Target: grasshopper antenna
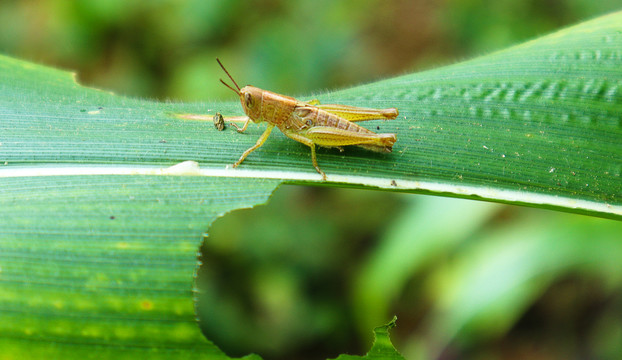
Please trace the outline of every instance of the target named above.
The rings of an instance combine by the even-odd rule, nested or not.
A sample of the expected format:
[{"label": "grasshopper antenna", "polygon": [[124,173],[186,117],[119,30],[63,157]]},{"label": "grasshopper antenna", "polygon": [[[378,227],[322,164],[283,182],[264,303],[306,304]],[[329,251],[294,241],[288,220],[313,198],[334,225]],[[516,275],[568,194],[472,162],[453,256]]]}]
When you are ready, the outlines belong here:
[{"label": "grasshopper antenna", "polygon": [[233,78],[218,58],[216,58],[217,61],[221,67],[228,76],[232,81],[236,87],[238,89],[237,90],[225,82],[221,79],[220,80],[223,84],[235,92],[239,95],[240,93],[240,88]]}]

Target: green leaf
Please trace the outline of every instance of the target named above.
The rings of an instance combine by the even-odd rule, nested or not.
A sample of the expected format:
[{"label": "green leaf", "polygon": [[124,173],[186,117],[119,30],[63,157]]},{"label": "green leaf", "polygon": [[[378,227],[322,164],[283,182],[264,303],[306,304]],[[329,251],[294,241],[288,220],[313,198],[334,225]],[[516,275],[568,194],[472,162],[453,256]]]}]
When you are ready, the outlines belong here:
[{"label": "green leaf", "polygon": [[[195,322],[192,291],[197,249],[212,220],[231,210],[263,203],[279,184],[320,182],[310,163],[308,149],[277,132],[238,169],[227,168],[264,130],[254,127],[245,134],[214,129],[212,122],[181,120],[171,114],[220,112],[229,115],[240,115],[239,103],[180,104],[162,103],[127,98],[79,86],[68,73],[0,55],[0,319],[0,350],[4,357],[24,358],[71,357],[87,358],[174,357],[227,358],[202,336]],[[622,13],[615,13],[512,48],[456,65],[317,96],[322,101],[372,107],[398,107],[402,115],[396,121],[367,123],[369,128],[398,134],[393,154],[380,155],[356,149],[319,151],[319,162],[331,182],[345,185],[447,195],[545,207],[621,219],[622,136]]]},{"label": "green leaf", "polygon": [[[319,150],[319,163],[331,181],[357,186],[366,186],[532,205],[621,219],[622,128],[620,115],[622,111],[622,13],[614,13],[512,48],[451,66],[317,96],[322,101],[381,108],[392,106],[399,108],[401,115],[398,120],[368,122],[367,126],[380,132],[397,133],[398,141],[392,154],[382,155],[350,148],[343,153],[330,149]],[[9,165],[26,164],[39,168],[41,164],[60,163],[81,167],[86,163],[161,166],[188,160],[199,161],[203,175],[274,178],[306,183],[320,180],[310,164],[308,148],[285,137],[277,132],[238,169],[225,169],[254,143],[263,130],[253,127],[245,134],[229,131],[217,132],[210,121],[179,120],[170,113],[209,113],[240,114],[240,103],[208,104],[166,104],[117,97],[100,91],[86,90],[75,84],[66,73],[3,57],[0,63],[2,74],[3,134],[0,155]]]},{"label": "green leaf", "polygon": [[337,360],[346,360],[367,359],[372,360],[379,359],[404,359],[392,345],[389,334],[389,330],[394,327],[397,317],[395,317],[387,324],[374,328],[374,342],[370,351],[365,356],[341,355],[335,359]]},{"label": "green leaf", "polygon": [[0,194],[0,320],[0,353],[2,358],[130,358],[147,354],[151,358],[193,357],[198,358],[229,358],[202,336],[196,323],[193,301],[193,275],[197,266],[196,256],[206,224],[230,210],[265,202],[276,183],[270,180],[229,179],[228,188],[200,177],[146,176],[89,176],[23,177],[2,179]]},{"label": "green leaf", "polygon": [[394,188],[425,190],[471,198],[483,198],[591,214],[620,219],[622,210],[622,77],[622,13],[618,12],[572,27],[533,41],[469,61],[419,74],[413,74],[331,94],[327,100],[373,106],[397,106],[405,117],[402,121],[382,125],[383,131],[397,132],[396,154],[387,158],[391,167],[373,162],[352,171],[380,174],[388,180],[373,182],[380,187],[389,188],[388,179],[395,179]]}]

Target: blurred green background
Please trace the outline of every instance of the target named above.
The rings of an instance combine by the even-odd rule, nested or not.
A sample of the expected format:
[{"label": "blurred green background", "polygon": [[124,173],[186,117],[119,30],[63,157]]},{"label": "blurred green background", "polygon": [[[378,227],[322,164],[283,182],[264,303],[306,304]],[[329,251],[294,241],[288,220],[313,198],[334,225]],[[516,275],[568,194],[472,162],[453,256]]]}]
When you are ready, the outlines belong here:
[{"label": "blurred green background", "polygon": [[[334,188],[284,186],[277,191],[268,205],[229,214],[214,223],[205,242],[198,280],[199,293],[198,313],[205,335],[233,357],[255,352],[269,359],[309,359],[333,357],[340,353],[364,353],[371,342],[371,330],[398,314],[398,326],[392,332],[395,345],[407,358],[478,359],[536,358],[616,359],[622,354],[622,223],[541,210],[453,199]],[[236,100],[217,80],[223,76],[214,59],[219,56],[240,84],[249,84],[291,95],[306,95],[438,66],[497,50],[584,20],[622,8],[622,1],[562,0],[328,1],[287,1],[283,0],[219,1],[28,0],[0,2],[0,53],[75,71],[81,83],[125,95],[167,101]]]}]

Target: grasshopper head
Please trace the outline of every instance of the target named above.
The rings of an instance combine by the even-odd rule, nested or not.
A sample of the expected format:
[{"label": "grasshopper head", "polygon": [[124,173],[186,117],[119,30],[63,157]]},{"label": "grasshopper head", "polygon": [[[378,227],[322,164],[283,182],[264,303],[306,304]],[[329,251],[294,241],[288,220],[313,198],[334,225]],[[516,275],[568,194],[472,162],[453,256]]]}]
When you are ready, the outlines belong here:
[{"label": "grasshopper head", "polygon": [[239,90],[240,100],[244,111],[248,116],[252,120],[257,123],[262,121],[261,116],[261,112],[262,96],[263,90],[260,89],[253,86],[248,85]]},{"label": "grasshopper head", "polygon": [[261,117],[262,94],[264,90],[248,85],[240,89],[240,87],[217,57],[218,63],[231,80],[235,86],[235,88],[225,82],[221,78],[220,80],[224,85],[239,95],[243,109],[247,116],[256,123],[263,121]]}]

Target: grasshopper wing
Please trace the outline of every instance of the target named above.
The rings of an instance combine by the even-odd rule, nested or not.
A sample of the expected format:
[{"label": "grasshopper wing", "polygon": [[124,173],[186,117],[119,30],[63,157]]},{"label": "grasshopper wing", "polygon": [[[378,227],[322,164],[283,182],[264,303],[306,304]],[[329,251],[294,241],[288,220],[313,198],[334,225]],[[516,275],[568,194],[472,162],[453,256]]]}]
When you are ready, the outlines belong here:
[{"label": "grasshopper wing", "polygon": [[352,122],[382,119],[394,119],[399,115],[399,111],[395,108],[381,109],[365,108],[336,104],[318,104],[313,106]]}]

